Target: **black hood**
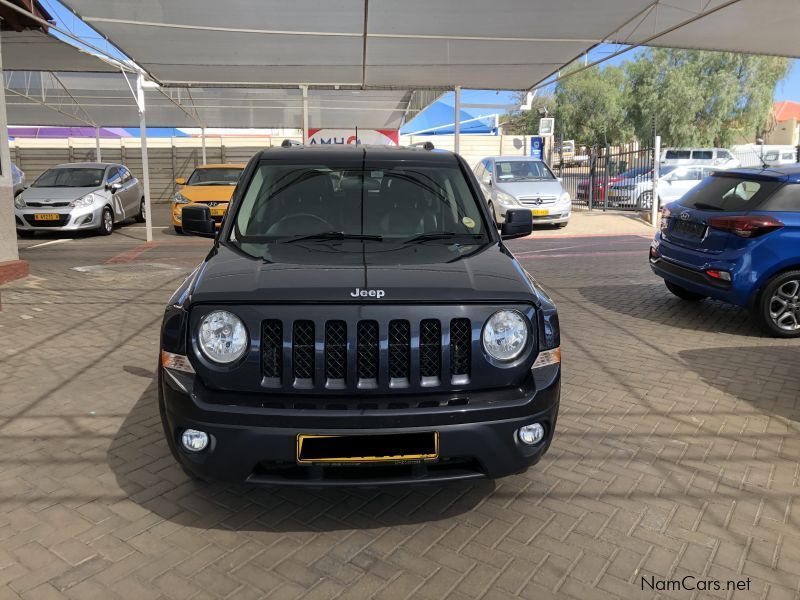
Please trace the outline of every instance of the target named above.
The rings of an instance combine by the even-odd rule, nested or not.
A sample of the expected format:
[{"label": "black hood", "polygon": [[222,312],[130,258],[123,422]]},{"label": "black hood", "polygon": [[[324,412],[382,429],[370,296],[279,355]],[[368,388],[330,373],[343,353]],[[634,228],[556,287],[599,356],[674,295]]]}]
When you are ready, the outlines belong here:
[{"label": "black hood", "polygon": [[[262,245],[263,258],[258,258],[226,245],[216,247],[200,268],[191,293],[190,303],[340,303],[391,302],[452,303],[491,301],[531,301],[537,297],[535,288],[522,268],[500,243],[466,246],[433,242],[404,245],[346,241],[341,242],[277,244]],[[372,295],[354,296],[357,290],[375,291]]]}]

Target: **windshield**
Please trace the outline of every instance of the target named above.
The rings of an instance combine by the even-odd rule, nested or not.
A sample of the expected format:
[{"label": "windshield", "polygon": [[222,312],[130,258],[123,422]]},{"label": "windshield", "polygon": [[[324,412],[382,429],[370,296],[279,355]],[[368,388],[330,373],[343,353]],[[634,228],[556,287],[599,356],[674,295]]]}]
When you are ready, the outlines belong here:
[{"label": "windshield", "polygon": [[475,244],[488,241],[481,213],[464,176],[458,166],[421,165],[405,162],[386,162],[367,168],[329,164],[290,164],[265,161],[255,171],[237,214],[232,239],[247,243],[291,242],[302,237],[304,242],[328,243],[332,240],[355,239],[362,241],[430,242]]},{"label": "windshield", "polygon": [[546,179],[551,180],[556,178],[543,162],[531,160],[532,161],[496,161],[496,177],[498,182],[509,182],[526,181]]},{"label": "windshield", "polygon": [[191,175],[187,181],[186,185],[230,185],[235,186],[243,169],[239,168],[197,168]]},{"label": "windshield", "polygon": [[713,176],[707,178],[687,193],[680,201],[681,206],[703,210],[744,211],[756,209],[759,204],[781,186],[780,182],[765,180],[752,180],[735,176]]},{"label": "windshield", "polygon": [[105,169],[101,168],[53,168],[43,172],[30,187],[74,187],[78,188],[93,187],[100,187],[103,182]]}]

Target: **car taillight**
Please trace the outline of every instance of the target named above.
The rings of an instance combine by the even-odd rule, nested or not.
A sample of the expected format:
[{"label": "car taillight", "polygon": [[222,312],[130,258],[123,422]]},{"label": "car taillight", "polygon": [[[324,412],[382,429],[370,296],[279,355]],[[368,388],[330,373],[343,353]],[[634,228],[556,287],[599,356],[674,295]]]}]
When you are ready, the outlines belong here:
[{"label": "car taillight", "polygon": [[661,231],[664,232],[668,228],[669,220],[671,213],[670,209],[665,206],[662,211],[660,226]]},{"label": "car taillight", "polygon": [[783,223],[771,216],[765,215],[751,215],[749,216],[724,216],[711,218],[708,223],[711,228],[719,230],[728,231],[740,237],[747,238],[752,238],[760,236],[783,227]]}]

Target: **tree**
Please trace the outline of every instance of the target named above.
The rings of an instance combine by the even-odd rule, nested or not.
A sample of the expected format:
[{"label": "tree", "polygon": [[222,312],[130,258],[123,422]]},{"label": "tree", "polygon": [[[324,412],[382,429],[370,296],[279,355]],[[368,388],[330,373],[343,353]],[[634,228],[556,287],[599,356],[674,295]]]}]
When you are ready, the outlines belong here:
[{"label": "tree", "polygon": [[[551,94],[542,94],[540,91],[533,99],[530,110],[517,110],[510,113],[503,119],[503,126],[505,133],[513,135],[534,135],[538,134],[539,120],[542,116],[540,109],[546,111],[548,115],[551,115],[555,109],[555,97]],[[517,101],[519,105],[525,104],[527,99],[527,94],[523,92],[519,94]]]},{"label": "tree", "polygon": [[627,116],[639,140],[648,140],[652,138],[654,117],[658,134],[662,135],[662,144],[668,146],[727,146],[742,138],[753,141],[765,131],[769,121],[775,86],[788,72],[789,62],[786,58],[733,53],[707,52],[666,49],[650,49],[637,55],[637,60],[625,64],[625,88],[624,92]]},{"label": "tree", "polygon": [[570,70],[563,71],[562,76],[568,75],[557,84],[555,93],[556,105],[555,112],[557,135],[567,139],[574,139],[581,144],[615,144],[629,141],[633,133],[630,123],[626,119],[626,110],[624,92],[625,71],[620,67],[608,66],[602,69],[595,67],[583,70],[573,75],[569,75]]}]

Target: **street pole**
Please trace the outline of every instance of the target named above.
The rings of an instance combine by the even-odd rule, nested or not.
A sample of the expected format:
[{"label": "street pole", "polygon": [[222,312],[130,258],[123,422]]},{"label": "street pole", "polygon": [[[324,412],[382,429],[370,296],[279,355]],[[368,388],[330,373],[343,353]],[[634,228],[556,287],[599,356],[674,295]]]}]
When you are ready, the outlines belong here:
[{"label": "street pole", "polygon": [[454,91],[455,96],[454,101],[454,151],[457,155],[460,150],[460,120],[461,86],[455,86]]},{"label": "street pole", "polygon": [[302,94],[302,108],[303,130],[303,143],[304,145],[308,144],[309,117],[308,112],[308,88],[305,84],[301,86]]},{"label": "street pole", "polygon": [[658,194],[659,184],[661,136],[656,135],[654,140],[653,183],[651,214],[651,223],[653,227],[658,227],[659,209],[659,199]]},{"label": "street pole", "polygon": [[202,156],[202,163],[204,166],[207,162],[206,142],[205,127],[201,127],[201,132]]},{"label": "street pole", "polygon": [[95,135],[96,149],[95,158],[96,162],[101,162],[102,158],[101,158],[100,135],[100,128],[95,126]]},{"label": "street pole", "polygon": [[146,241],[150,243],[153,239],[152,226],[151,196],[150,193],[149,168],[147,146],[147,136],[145,112],[145,99],[143,85],[143,75],[140,73],[137,78],[137,102],[139,113],[142,167],[142,171],[145,201],[146,237]]}]

